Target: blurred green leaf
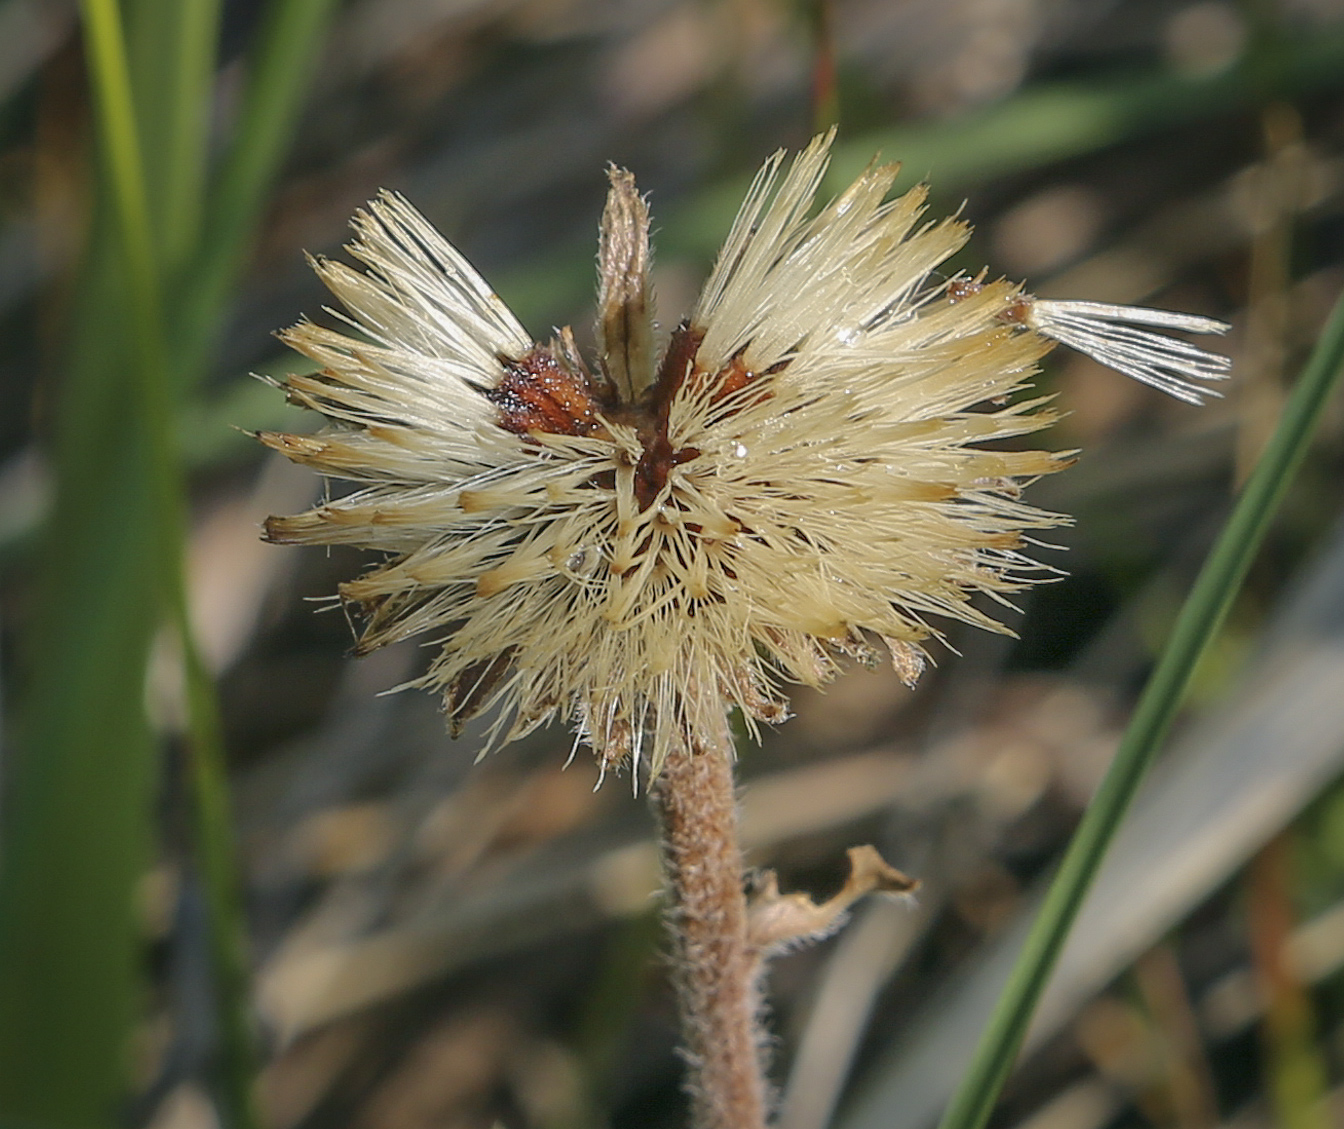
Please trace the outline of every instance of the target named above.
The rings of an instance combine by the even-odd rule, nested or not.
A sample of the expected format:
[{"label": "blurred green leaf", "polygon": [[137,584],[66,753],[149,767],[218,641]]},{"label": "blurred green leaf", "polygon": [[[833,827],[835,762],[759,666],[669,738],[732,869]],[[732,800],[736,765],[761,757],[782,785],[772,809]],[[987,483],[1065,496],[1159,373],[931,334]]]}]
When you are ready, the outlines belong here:
[{"label": "blurred green leaf", "polygon": [[56,500],[47,542],[34,662],[22,744],[11,775],[11,805],[0,897],[0,1112],[12,1122],[71,1127],[113,1123],[124,1090],[137,992],[134,886],[148,862],[154,747],[143,711],[144,675],[150,642],[162,611],[164,563],[178,530],[164,527],[165,502],[175,491],[166,425],[168,410],[157,275],[119,9],[109,0],[86,0],[84,36],[97,116],[107,207],[78,309],[84,324],[75,339],[58,448]]},{"label": "blurred green leaf", "polygon": [[136,115],[141,142],[148,205],[155,218],[154,238],[166,277],[177,276],[198,238],[202,216],[209,144],[209,124],[220,16],[220,0],[131,0],[126,9],[128,49],[132,73],[135,77]]},{"label": "blurred green leaf", "polygon": [[278,0],[269,6],[254,49],[237,129],[207,203],[201,236],[173,314],[175,346],[181,350],[185,379],[192,383],[213,346],[219,313],[249,251],[252,234],[296,126],[302,97],[314,67],[335,0]]},{"label": "blurred green leaf", "polygon": [[137,1013],[139,944],[132,892],[150,859],[156,756],[143,705],[149,647],[167,609],[177,620],[187,662],[197,859],[210,902],[212,955],[221,990],[222,1117],[229,1124],[248,1123],[251,1061],[241,916],[232,864],[227,797],[212,690],[186,634],[181,554],[184,514],[176,416],[160,297],[160,271],[173,275],[186,262],[225,262],[230,269],[182,276],[172,293],[195,298],[196,335],[173,329],[175,370],[191,375],[200,371],[225,295],[289,135],[326,11],[327,0],[281,0],[270,7],[219,196],[230,207],[202,228],[207,99],[212,87],[218,12],[215,0],[133,0],[138,104],[133,97],[118,8],[114,0],[84,0],[84,31],[103,159],[93,231],[71,317],[70,344],[55,426],[54,501],[42,547],[38,607],[30,632],[30,668],[20,745],[8,772],[10,806],[0,884],[0,1122],[49,1126],[90,1126],[118,1122],[129,1076],[130,1031]]}]

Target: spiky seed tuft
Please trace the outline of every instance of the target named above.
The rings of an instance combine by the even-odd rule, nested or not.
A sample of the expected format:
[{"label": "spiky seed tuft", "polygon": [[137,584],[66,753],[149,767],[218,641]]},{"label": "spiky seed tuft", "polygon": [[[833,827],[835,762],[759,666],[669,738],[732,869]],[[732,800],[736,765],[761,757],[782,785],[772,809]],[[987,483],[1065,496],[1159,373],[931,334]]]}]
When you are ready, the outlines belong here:
[{"label": "spiky seed tuft", "polygon": [[329,418],[318,436],[260,435],[261,442],[357,489],[295,517],[270,519],[265,536],[279,542],[365,545],[388,557],[340,591],[366,618],[360,652],[425,633],[444,641],[428,672],[414,684],[442,692],[451,728],[493,709],[486,747],[520,737],[562,713],[609,768],[646,761],[656,774],[671,748],[718,723],[697,713],[736,705],[752,725],[787,717],[786,683],[825,684],[847,656],[870,661],[880,639],[903,680],[914,683],[926,659],[921,645],[949,618],[1004,632],[973,597],[999,601],[1046,573],[1024,551],[1030,533],[1065,521],[1019,500],[1024,483],[1067,465],[1069,457],[1002,445],[1053,422],[1044,398],[1023,398],[1038,359],[1060,340],[1187,400],[1196,380],[1225,376],[1226,359],[1132,326],[1218,332],[1221,323],[1162,312],[1035,300],[1007,281],[940,280],[935,271],[967,241],[961,220],[925,221],[923,187],[888,200],[896,168],[874,164],[829,205],[814,206],[833,136],[818,137],[789,166],[778,153],[758,173],[691,316],[673,332],[661,358],[654,356],[647,211],[629,173],[614,169],[601,232],[597,368],[589,370],[566,329],[549,345],[537,345],[469,264],[401,197],[385,193],[355,218],[351,253],[366,269],[314,262],[359,337],[301,322],[282,336],[321,369],[285,382],[290,399]]}]

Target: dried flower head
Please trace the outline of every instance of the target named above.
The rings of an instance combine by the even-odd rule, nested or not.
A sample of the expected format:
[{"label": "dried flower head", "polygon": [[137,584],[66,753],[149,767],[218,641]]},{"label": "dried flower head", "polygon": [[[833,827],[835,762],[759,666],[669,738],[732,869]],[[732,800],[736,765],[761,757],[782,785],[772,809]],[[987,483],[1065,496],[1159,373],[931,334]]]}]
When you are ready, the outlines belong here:
[{"label": "dried flower head", "polygon": [[1020,501],[1021,485],[1067,464],[1067,456],[997,443],[1044,428],[1055,418],[1043,399],[1022,396],[1038,360],[1058,339],[1180,397],[1198,400],[1197,380],[1224,376],[1226,359],[1132,325],[1221,333],[1222,323],[1154,311],[1033,299],[1013,283],[935,274],[969,235],[961,220],[924,221],[924,187],[887,201],[897,167],[874,165],[818,212],[814,205],[832,138],[820,136],[784,170],[778,153],[758,173],[693,312],[660,344],[652,310],[648,213],[629,173],[614,169],[599,242],[598,363],[589,368],[568,331],[537,345],[468,263],[401,197],[385,193],[355,218],[351,253],[367,270],[319,259],[314,268],[346,309],[356,337],[302,321],[282,338],[321,367],[284,383],[291,399],[332,421],[318,435],[262,434],[262,442],[358,489],[297,516],[270,518],[265,533],[272,542],[364,545],[390,556],[340,593],[367,617],[359,652],[428,632],[443,647],[418,685],[441,690],[451,727],[498,706],[490,743],[516,739],[561,712],[608,765],[649,755],[655,772],[672,744],[730,703],[752,721],[785,717],[784,683],[824,684],[843,655],[871,661],[879,639],[905,680],[916,679],[939,617],[1005,630],[971,599],[981,593],[1001,602],[1041,570],[1023,551],[1029,533],[1063,520]]}]

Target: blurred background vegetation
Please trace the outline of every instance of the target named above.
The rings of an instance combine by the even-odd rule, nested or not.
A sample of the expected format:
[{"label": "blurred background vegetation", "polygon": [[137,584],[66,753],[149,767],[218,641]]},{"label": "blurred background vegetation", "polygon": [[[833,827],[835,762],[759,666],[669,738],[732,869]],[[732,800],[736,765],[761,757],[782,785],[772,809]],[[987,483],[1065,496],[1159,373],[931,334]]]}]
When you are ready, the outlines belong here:
[{"label": "blurred background vegetation", "polygon": [[[672,1004],[657,957],[656,859],[643,806],[619,780],[593,792],[596,770],[557,728],[477,765],[471,734],[452,744],[428,696],[381,695],[427,661],[414,645],[352,661],[347,621],[310,604],[360,568],[359,557],[261,546],[258,523],[315,497],[312,476],[267,457],[237,429],[312,426],[251,373],[287,370],[271,332],[324,304],[301,252],[338,253],[349,214],[381,186],[402,190],[468,255],[538,337],[567,322],[588,334],[595,232],[608,160],[633,169],[655,210],[659,304],[669,322],[689,306],[750,174],[767,153],[839,121],[838,183],[880,150],[978,228],[958,265],[1023,277],[1040,294],[1159,305],[1231,319],[1235,380],[1227,398],[1199,411],[1168,401],[1077,356],[1052,355],[1042,381],[1070,414],[1053,439],[1084,451],[1078,468],[1036,488],[1034,501],[1078,516],[1046,558],[1070,576],[1027,597],[1015,641],[959,631],[914,693],[886,671],[855,671],[824,695],[798,695],[795,719],[741,756],[750,862],[779,869],[784,886],[827,895],[842,879],[844,847],[867,840],[926,885],[916,904],[869,904],[840,936],[777,961],[771,977],[773,1064],[785,1129],[927,1129],[965,1065],[1032,905],[1102,771],[1172,617],[1344,281],[1344,5],[1337,0],[354,0],[5,0],[0,9],[0,636],[5,677],[0,882],[0,1126],[182,1129],[676,1126],[684,1123]],[[1033,1129],[1344,1125],[1344,528],[1340,525],[1344,416],[1337,403],[1196,686],[1196,701],[1093,894],[997,1119]]]}]

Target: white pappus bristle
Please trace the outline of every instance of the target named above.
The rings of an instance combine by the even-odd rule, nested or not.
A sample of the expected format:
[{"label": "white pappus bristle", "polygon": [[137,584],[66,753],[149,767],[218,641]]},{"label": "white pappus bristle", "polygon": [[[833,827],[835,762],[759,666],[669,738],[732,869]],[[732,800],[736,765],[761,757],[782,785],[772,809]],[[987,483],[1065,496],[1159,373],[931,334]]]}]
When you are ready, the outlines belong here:
[{"label": "white pappus bristle", "polygon": [[1201,334],[1224,334],[1231,326],[1213,318],[1154,309],[1084,301],[1031,299],[1025,323],[1044,336],[1082,352],[1102,364],[1186,402],[1200,404],[1205,396],[1221,394],[1196,382],[1226,380],[1232,367],[1230,358],[1166,335],[1133,327],[1152,326],[1173,331]]}]

